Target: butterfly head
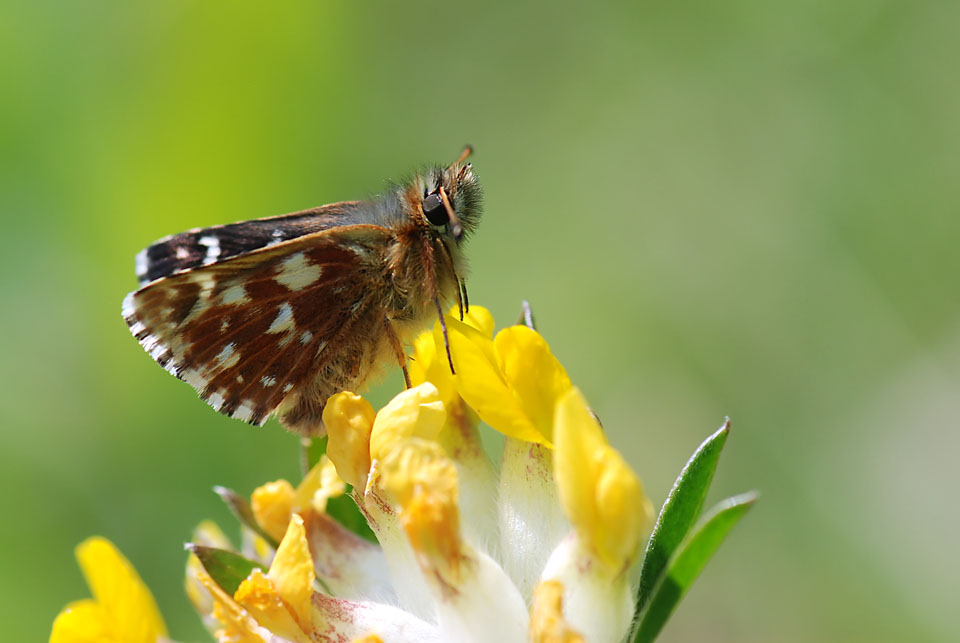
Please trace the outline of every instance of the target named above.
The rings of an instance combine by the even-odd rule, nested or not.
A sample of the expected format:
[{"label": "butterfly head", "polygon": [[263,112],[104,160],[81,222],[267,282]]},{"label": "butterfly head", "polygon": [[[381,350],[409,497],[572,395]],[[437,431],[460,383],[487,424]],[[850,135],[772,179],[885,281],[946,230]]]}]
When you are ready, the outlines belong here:
[{"label": "butterfly head", "polygon": [[474,231],[479,221],[481,201],[481,189],[469,163],[463,163],[466,153],[458,161],[446,168],[435,167],[428,171],[423,178],[423,191],[420,207],[425,221],[442,234],[449,235],[457,243]]}]

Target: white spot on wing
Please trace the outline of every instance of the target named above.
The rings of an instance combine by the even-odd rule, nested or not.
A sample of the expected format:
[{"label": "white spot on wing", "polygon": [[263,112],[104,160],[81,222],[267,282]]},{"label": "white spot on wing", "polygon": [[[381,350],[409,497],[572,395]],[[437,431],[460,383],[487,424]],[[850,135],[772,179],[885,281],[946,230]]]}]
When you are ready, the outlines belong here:
[{"label": "white spot on wing", "polygon": [[267,245],[267,247],[270,247],[280,243],[283,241],[283,230],[278,228],[272,231],[271,236],[271,241]]},{"label": "white spot on wing", "polygon": [[241,284],[236,284],[228,288],[223,292],[221,300],[223,304],[240,304],[249,302],[244,286]]},{"label": "white spot on wing", "polygon": [[214,393],[206,400],[215,410],[219,411],[223,404],[225,400],[223,396],[219,393]]},{"label": "white spot on wing", "polygon": [[283,393],[287,393],[291,390],[293,386],[291,383],[288,383],[283,386]]},{"label": "white spot on wing", "polygon": [[122,316],[126,319],[132,318],[135,314],[134,298],[135,292],[129,292],[125,297],[122,304]]},{"label": "white spot on wing", "polygon": [[286,258],[282,263],[281,272],[276,276],[276,281],[294,292],[316,282],[322,272],[320,266],[311,264],[304,253],[298,252]]},{"label": "white spot on wing", "polygon": [[145,249],[137,254],[135,258],[135,273],[138,279],[145,280],[148,271],[147,250]]},{"label": "white spot on wing", "polygon": [[304,331],[300,337],[300,343],[305,345],[309,343],[313,338],[313,333],[309,331]]},{"label": "white spot on wing", "polygon": [[289,303],[285,302],[280,305],[278,314],[267,331],[267,333],[277,333],[290,331],[295,328],[292,306]]},{"label": "white spot on wing", "polygon": [[208,235],[200,238],[199,240],[199,244],[206,247],[206,252],[203,265],[207,265],[213,263],[218,259],[220,252],[220,247],[219,240],[216,236]]},{"label": "white spot on wing", "polygon": [[151,357],[157,362],[168,350],[166,346],[158,342],[150,353]]},{"label": "white spot on wing", "polygon": [[185,381],[198,391],[205,389],[209,382],[209,380],[205,378],[195,369],[188,369],[181,374],[184,381]]},{"label": "white spot on wing", "polygon": [[244,421],[248,421],[252,418],[253,414],[253,408],[245,401],[234,411],[231,417]]},{"label": "white spot on wing", "polygon": [[142,347],[149,353],[153,354],[152,353],[155,347],[159,344],[160,340],[159,338],[151,334],[145,337],[141,342]]},{"label": "white spot on wing", "polygon": [[177,259],[182,260],[189,258],[189,252],[186,248],[182,246],[178,246],[176,249],[175,255]]},{"label": "white spot on wing", "polygon": [[240,355],[236,352],[236,348],[235,344],[231,342],[226,345],[215,358],[221,368],[229,368],[235,365],[239,361]]},{"label": "white spot on wing", "polygon": [[260,380],[261,385],[264,387],[270,387],[276,384],[276,378],[272,376],[263,376]]}]

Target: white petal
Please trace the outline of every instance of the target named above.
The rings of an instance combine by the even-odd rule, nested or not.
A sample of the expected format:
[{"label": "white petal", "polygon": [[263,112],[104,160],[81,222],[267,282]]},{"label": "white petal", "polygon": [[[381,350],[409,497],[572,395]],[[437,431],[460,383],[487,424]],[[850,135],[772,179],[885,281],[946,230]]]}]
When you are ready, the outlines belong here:
[{"label": "white petal", "polygon": [[432,596],[422,576],[413,551],[408,541],[397,516],[390,508],[390,503],[378,493],[374,484],[379,475],[378,469],[379,463],[375,460],[371,466],[367,488],[364,498],[364,509],[369,525],[374,532],[383,551],[399,604],[404,609],[423,619],[434,621],[435,611]]},{"label": "white petal", "polygon": [[434,585],[435,595],[437,599],[437,617],[442,640],[469,643],[526,643],[529,626],[529,615],[523,597],[501,567],[487,555],[474,551],[465,543],[465,556],[462,584],[451,589]]},{"label": "white petal", "polygon": [[498,475],[480,440],[479,431],[467,421],[460,423],[452,409],[448,414],[448,428],[442,444],[456,465],[458,477],[460,518],[464,538],[483,551],[495,557],[499,556],[499,534],[497,522]]},{"label": "white petal", "polygon": [[397,607],[380,603],[360,601],[356,602],[329,597],[319,593],[313,593],[313,606],[322,616],[315,615],[315,622],[324,622],[323,640],[338,641],[343,640],[348,641],[371,634],[376,634],[384,641],[392,643],[439,643],[447,639],[442,639],[436,627]]},{"label": "white petal", "polygon": [[504,566],[523,596],[532,596],[533,589],[539,580],[549,554],[570,530],[570,525],[561,508],[552,471],[552,453],[544,446],[508,438],[505,445],[503,462],[501,467],[498,515],[501,537],[501,556]]},{"label": "white petal", "polygon": [[380,547],[356,535],[325,514],[313,514],[307,523],[307,535],[317,577],[328,587],[333,595],[341,598],[355,600],[372,600],[380,602],[395,603],[397,599],[392,587],[386,560]]},{"label": "white petal", "polygon": [[563,600],[564,617],[572,627],[584,635],[585,640],[598,643],[622,641],[633,619],[633,595],[625,572],[612,577],[609,568],[594,559],[594,555],[582,545],[572,529],[567,536],[553,552],[544,570],[542,580],[559,580],[564,587]]}]

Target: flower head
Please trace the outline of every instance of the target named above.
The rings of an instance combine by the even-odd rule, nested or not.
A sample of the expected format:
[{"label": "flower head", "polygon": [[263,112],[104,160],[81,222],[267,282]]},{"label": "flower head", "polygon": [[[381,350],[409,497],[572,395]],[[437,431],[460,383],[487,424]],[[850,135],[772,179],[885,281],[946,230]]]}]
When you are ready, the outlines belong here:
[{"label": "flower head", "polygon": [[[543,338],[531,327],[511,326],[495,334],[490,312],[474,305],[463,319],[445,316],[453,366],[448,362],[440,324],[415,339],[410,370],[412,385],[377,411],[360,396],[346,390],[328,399],[322,418],[329,434],[325,452],[296,485],[280,478],[255,488],[249,500],[225,488],[216,488],[242,522],[242,542],[237,548],[213,522],[200,523],[189,546],[185,591],[218,643],[414,642],[595,643],[623,641],[634,622],[642,640],[652,640],[669,611],[705,561],[704,554],[753,500],[751,495],[726,501],[699,530],[690,531],[725,436],[726,426],[704,443],[678,479],[647,548],[636,603],[630,577],[651,524],[653,509],[636,474],[608,441],[595,415]],[[126,559],[104,538],[91,538],[76,551],[94,598],[68,604],[54,622],[51,643],[156,643],[167,640],[165,626],[149,591]],[[502,453],[495,465],[480,442],[481,421],[506,436]],[[373,537],[347,526],[362,516]],[[660,611],[649,619],[643,605],[657,604]],[[672,595],[655,594],[664,585]]]},{"label": "flower head", "polygon": [[[628,573],[651,520],[650,505],[635,474],[605,439],[583,398],[541,336],[529,327],[508,327],[493,336],[493,321],[487,310],[474,306],[465,320],[445,317],[456,374],[448,366],[439,327],[416,338],[410,372],[413,385],[377,412],[357,394],[345,391],[329,399],[323,416],[329,437],[326,453],[378,540],[377,546],[349,532],[325,513],[323,503],[304,508],[301,489],[284,482],[269,483],[253,494],[253,510],[260,527],[280,542],[267,568],[253,568],[235,588],[208,591],[207,616],[216,620],[221,642],[247,626],[252,637],[265,630],[287,641],[368,640],[401,641],[615,641],[624,636],[633,613]],[[508,437],[499,470],[479,445],[478,427],[480,419]],[[210,588],[209,574],[199,585]]]}]

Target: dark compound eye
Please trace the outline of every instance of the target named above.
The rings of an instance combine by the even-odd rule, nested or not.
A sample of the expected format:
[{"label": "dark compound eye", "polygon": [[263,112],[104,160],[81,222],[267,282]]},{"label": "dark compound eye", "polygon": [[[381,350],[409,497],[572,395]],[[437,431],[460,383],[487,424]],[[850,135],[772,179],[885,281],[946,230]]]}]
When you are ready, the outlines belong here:
[{"label": "dark compound eye", "polygon": [[437,226],[442,226],[447,224],[449,220],[448,214],[439,194],[435,193],[429,195],[423,200],[422,207],[424,213],[430,223]]}]

